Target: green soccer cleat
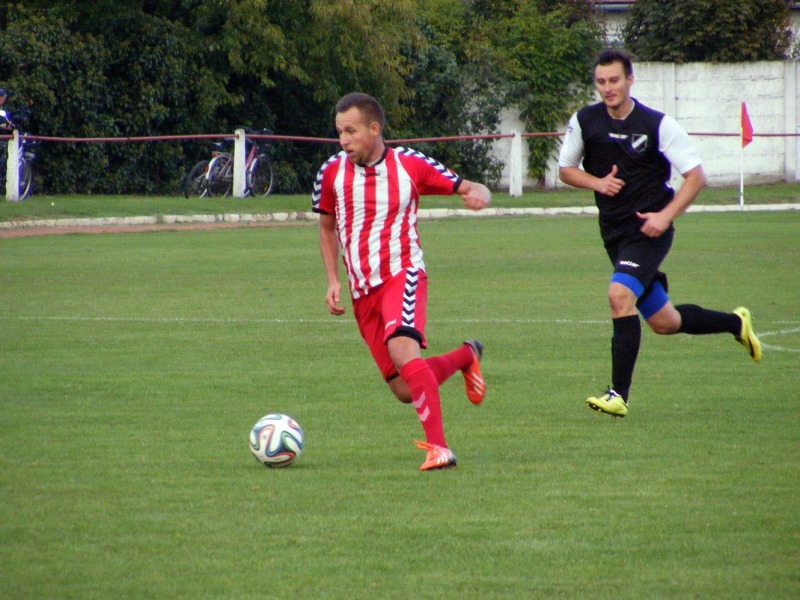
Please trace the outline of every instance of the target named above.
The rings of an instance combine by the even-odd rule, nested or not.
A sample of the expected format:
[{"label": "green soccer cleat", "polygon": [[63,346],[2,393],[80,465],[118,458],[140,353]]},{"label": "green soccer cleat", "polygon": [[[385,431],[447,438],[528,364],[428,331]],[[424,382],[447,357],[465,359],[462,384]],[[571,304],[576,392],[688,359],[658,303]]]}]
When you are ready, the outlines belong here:
[{"label": "green soccer cleat", "polygon": [[740,334],[737,339],[748,351],[755,362],[760,362],[762,355],[762,346],[755,334],[752,325],[752,317],[750,311],[744,307],[738,307],[733,312],[739,316],[742,322]]},{"label": "green soccer cleat", "polygon": [[594,397],[588,398],[586,402],[588,407],[596,411],[604,413],[616,417],[623,417],[627,414],[628,410],[626,401],[612,389],[608,388],[605,394],[598,398]]}]

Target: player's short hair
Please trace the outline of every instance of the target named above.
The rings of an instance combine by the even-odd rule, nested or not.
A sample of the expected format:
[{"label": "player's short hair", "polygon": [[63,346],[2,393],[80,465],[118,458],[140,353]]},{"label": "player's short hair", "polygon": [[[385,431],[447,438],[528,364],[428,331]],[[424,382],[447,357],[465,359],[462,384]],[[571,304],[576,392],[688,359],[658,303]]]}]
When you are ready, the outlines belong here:
[{"label": "player's short hair", "polygon": [[633,67],[632,62],[635,57],[630,53],[624,50],[616,48],[607,48],[600,52],[594,62],[594,70],[598,66],[607,66],[619,61],[622,64],[626,77],[633,75]]},{"label": "player's short hair", "polygon": [[375,98],[367,94],[356,92],[345,95],[336,103],[336,112],[341,113],[345,112],[354,107],[360,110],[367,124],[374,122],[378,123],[381,132],[383,132],[385,121],[385,115],[381,106]]}]

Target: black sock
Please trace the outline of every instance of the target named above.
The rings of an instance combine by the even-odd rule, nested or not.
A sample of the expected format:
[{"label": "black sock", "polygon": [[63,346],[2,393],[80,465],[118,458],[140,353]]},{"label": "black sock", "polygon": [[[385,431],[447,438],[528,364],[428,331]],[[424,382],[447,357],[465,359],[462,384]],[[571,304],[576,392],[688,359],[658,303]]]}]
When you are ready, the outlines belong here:
[{"label": "black sock", "polygon": [[726,313],[709,310],[693,304],[683,304],[675,307],[681,316],[681,325],[678,332],[698,335],[728,332],[738,337],[742,324],[740,317],[734,313]]},{"label": "black sock", "polygon": [[612,347],[612,387],[627,403],[634,369],[637,358],[641,340],[641,323],[638,315],[612,319],[613,326]]}]

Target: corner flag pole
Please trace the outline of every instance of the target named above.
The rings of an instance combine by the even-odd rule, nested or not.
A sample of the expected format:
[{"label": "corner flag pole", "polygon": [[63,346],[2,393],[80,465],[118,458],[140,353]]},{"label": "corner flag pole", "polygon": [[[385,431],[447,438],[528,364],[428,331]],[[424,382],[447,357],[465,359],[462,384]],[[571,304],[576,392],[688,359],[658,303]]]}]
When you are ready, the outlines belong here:
[{"label": "corner flag pole", "polygon": [[744,167],[744,148],[753,141],[753,128],[749,118],[745,102],[741,102],[741,139],[740,162],[740,196],[739,201],[740,207],[744,208],[744,196],[743,192],[744,188],[743,183],[744,177],[743,173]]},{"label": "corner flag pole", "polygon": [[744,145],[740,149],[740,187],[739,202],[740,208],[744,208],[744,186],[743,182],[744,176],[743,177],[744,161]]}]

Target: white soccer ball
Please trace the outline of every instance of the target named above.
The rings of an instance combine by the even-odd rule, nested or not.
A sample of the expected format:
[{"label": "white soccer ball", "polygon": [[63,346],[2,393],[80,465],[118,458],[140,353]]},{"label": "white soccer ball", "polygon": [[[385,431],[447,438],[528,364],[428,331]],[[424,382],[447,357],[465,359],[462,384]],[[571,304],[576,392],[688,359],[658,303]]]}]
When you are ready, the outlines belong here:
[{"label": "white soccer ball", "polygon": [[257,421],[250,431],[250,449],[256,459],[265,466],[272,467],[288,466],[297,460],[303,450],[304,437],[301,427],[296,421],[287,415],[278,413],[266,415]]}]

